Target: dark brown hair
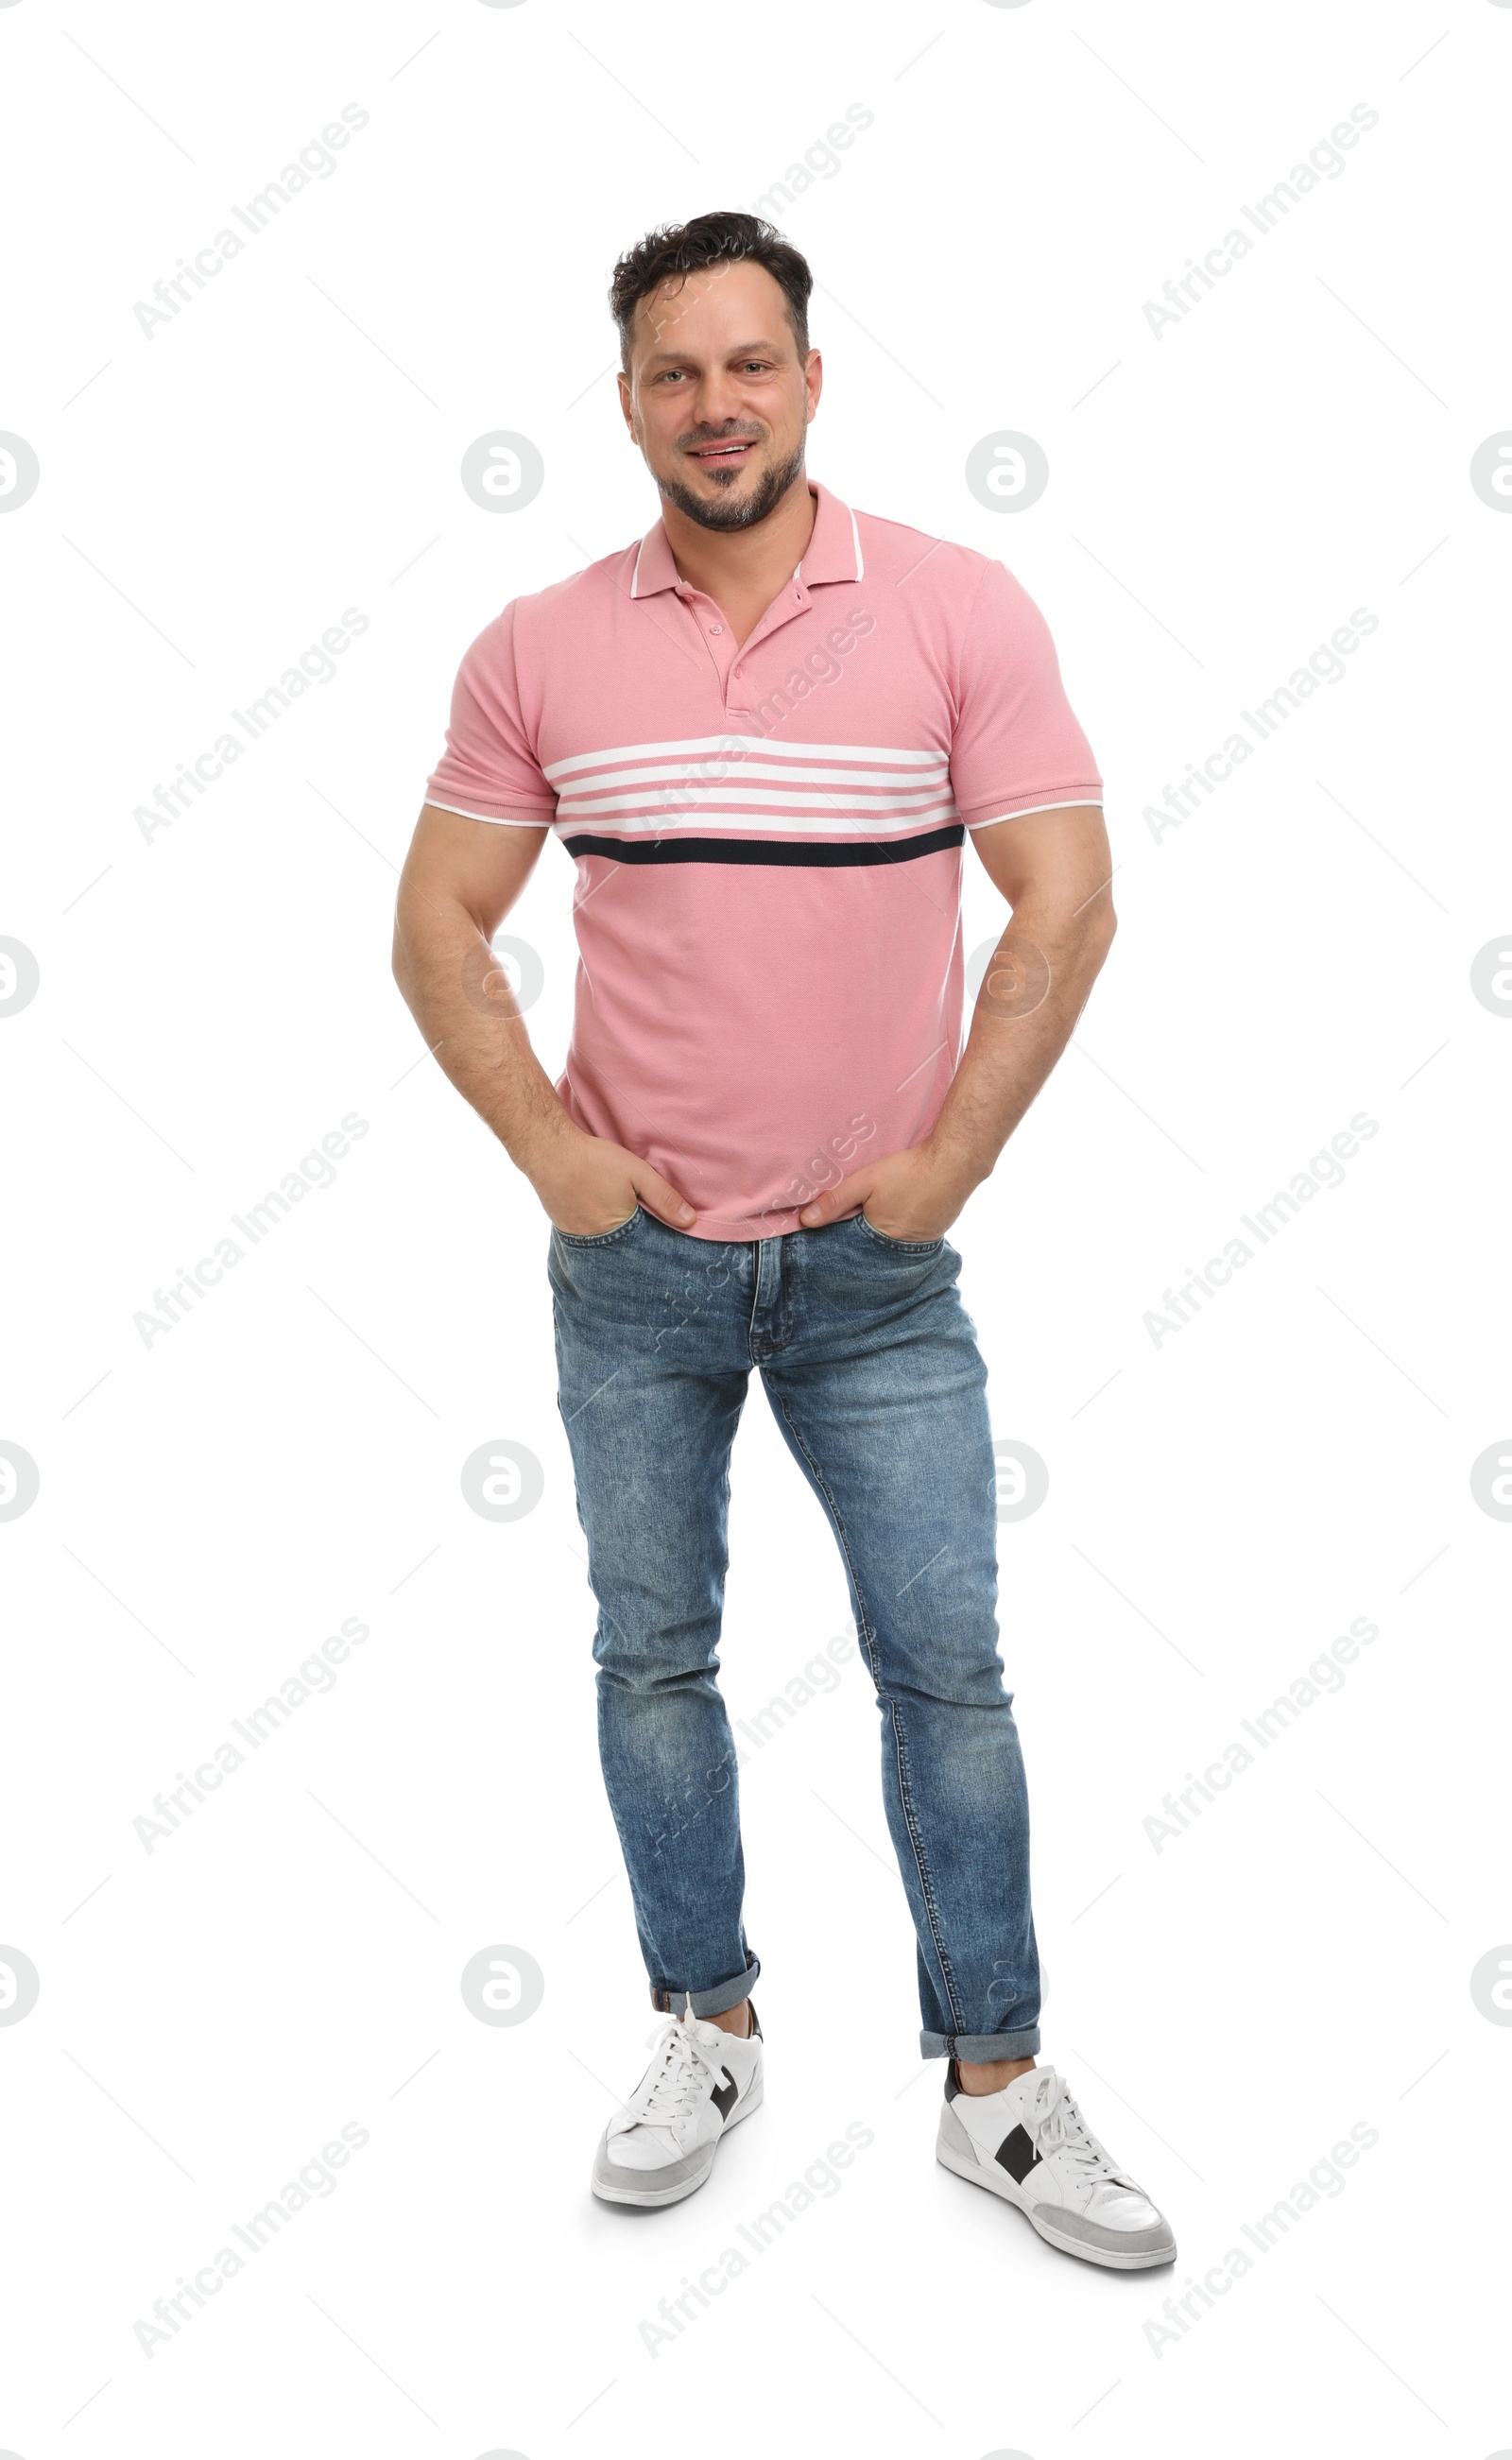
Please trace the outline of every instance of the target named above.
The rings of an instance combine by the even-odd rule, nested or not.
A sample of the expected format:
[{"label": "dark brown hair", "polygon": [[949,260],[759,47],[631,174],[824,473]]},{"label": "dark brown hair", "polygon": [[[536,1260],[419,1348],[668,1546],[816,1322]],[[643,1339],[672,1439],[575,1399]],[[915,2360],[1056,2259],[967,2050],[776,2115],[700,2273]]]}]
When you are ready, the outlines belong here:
[{"label": "dark brown hair", "polygon": [[701,215],[683,224],[654,229],[622,255],[615,265],[609,292],[610,307],[621,336],[622,365],[628,370],[635,307],[669,277],[740,260],[762,265],[781,287],[800,361],[809,351],[807,309],[814,281],[805,259],[768,223],[744,212],[721,211]]}]

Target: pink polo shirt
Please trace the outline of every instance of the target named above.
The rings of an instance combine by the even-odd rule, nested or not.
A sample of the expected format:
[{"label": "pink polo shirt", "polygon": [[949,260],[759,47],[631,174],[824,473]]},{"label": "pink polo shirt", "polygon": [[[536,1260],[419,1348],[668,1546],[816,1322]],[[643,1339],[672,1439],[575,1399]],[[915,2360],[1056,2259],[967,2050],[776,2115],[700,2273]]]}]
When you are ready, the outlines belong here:
[{"label": "pink polo shirt", "polygon": [[506,607],[466,652],[455,687],[445,752],[426,789],[428,803],[493,823],[552,829],[575,862],[578,964],[573,1034],[557,1093],[578,1124],[648,1158],[698,1210],[692,1236],[723,1241],[769,1237],[798,1228],[799,1207],[866,1160],[920,1143],[934,1123],[961,1053],[964,983],[960,897],[964,832],[1016,814],[1101,801],[1101,780],[1067,699],[1046,623],[1006,567],[970,549],[851,509],[811,480],[818,510],[808,551],[748,639],[738,647],[717,604],[681,581],[660,519],[640,541]]}]

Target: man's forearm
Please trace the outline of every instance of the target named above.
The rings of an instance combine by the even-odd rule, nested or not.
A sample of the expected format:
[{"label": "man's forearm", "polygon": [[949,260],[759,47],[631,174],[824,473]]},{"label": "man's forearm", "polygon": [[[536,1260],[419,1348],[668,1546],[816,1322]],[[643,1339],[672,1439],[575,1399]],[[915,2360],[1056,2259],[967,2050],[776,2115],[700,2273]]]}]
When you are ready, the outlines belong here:
[{"label": "man's forearm", "polygon": [[394,919],[394,972],[400,990],[437,1063],[522,1168],[543,1137],[570,1130],[571,1123],[531,1047],[527,1029],[503,968],[472,916],[459,903],[402,886]]},{"label": "man's forearm", "polygon": [[543,830],[489,823],[428,805],[422,813],[398,891],[392,970],[429,1047],[449,1078],[487,1124],[531,1186],[555,1229],[570,1237],[599,1237],[620,1226],[640,1207],[673,1226],[686,1227],[696,1218],[691,1202],[651,1163],[608,1136],[589,1132],[571,1115],[531,1049],[526,1024],[490,940],[523,890],[543,841]]},{"label": "man's forearm", "polygon": [[1105,890],[1075,914],[1025,900],[1014,909],[984,978],[965,1051],[927,1143],[946,1168],[972,1186],[986,1177],[1064,1050],[1110,947],[1116,926]]}]

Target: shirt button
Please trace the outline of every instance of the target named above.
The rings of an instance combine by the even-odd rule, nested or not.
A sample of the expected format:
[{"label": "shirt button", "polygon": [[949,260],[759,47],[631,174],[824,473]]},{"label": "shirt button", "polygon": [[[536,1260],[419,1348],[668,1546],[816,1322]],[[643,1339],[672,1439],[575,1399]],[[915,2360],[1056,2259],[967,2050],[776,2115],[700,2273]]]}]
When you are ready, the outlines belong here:
[{"label": "shirt button", "polygon": [[715,623],[709,626],[709,629],[711,633],[716,635],[722,633],[724,627],[719,624]]}]

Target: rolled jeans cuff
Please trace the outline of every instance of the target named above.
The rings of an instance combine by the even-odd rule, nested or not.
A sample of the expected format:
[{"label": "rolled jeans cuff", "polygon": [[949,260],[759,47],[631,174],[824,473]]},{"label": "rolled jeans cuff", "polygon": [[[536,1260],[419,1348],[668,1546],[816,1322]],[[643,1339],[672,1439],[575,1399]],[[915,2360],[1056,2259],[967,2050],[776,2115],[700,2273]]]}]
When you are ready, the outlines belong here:
[{"label": "rolled jeans cuff", "polygon": [[707,2018],[725,2013],[750,1997],[760,1970],[758,1958],[750,1956],[745,1973],[707,1989],[691,1992],[657,1983],[651,1986],[652,2003],[659,2012],[680,2015],[690,2004],[694,2018]]},{"label": "rolled jeans cuff", "polygon": [[921,2053],[926,2059],[946,2056],[977,2064],[1036,2056],[1042,2046],[1038,2025],[992,2035],[950,2035],[924,2030],[920,2034]]}]

